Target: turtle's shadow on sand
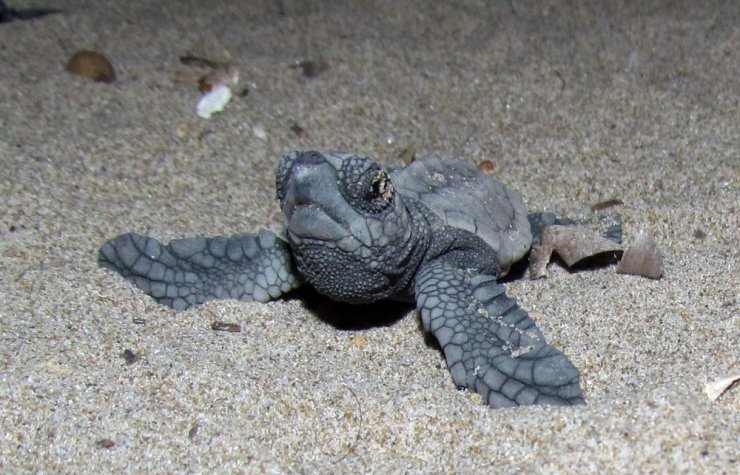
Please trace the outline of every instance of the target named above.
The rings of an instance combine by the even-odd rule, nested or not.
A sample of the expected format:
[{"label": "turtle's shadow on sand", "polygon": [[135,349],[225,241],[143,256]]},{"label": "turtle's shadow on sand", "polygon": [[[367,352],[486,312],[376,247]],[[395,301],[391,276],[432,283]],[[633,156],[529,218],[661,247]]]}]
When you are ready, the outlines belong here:
[{"label": "turtle's shadow on sand", "polygon": [[393,325],[409,314],[416,306],[412,303],[385,300],[367,304],[352,304],[334,301],[310,288],[302,288],[290,294],[289,299],[300,300],[305,307],[320,319],[340,330],[363,330],[378,327]]},{"label": "turtle's shadow on sand", "polygon": [[[393,325],[409,314],[415,307],[415,303],[386,300],[365,304],[352,304],[335,301],[319,293],[307,285],[285,297],[286,300],[299,300],[301,304],[320,319],[339,330],[355,331]],[[569,269],[557,256],[553,256],[553,261],[571,273],[584,271],[614,264],[613,256],[605,258],[599,256],[587,259]],[[508,275],[497,281],[506,284],[526,277],[526,273],[528,266],[528,259],[524,258],[518,261],[512,266]],[[438,347],[435,339],[428,335],[430,339],[429,343],[433,346]]]}]

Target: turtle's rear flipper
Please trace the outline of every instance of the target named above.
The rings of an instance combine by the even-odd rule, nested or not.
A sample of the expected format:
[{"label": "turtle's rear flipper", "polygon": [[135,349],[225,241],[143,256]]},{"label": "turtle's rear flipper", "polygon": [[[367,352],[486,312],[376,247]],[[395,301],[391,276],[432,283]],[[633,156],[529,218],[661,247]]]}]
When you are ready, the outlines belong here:
[{"label": "turtle's rear flipper", "polygon": [[123,234],[105,243],[100,249],[98,258],[101,265],[114,270],[160,303],[179,310],[214,299],[235,299],[266,302],[300,286],[301,282],[293,270],[291,253],[287,243],[269,231],[263,230],[257,235],[239,235],[230,237],[190,238],[174,240],[165,246],[153,238],[132,233]]},{"label": "turtle's rear flipper", "polygon": [[417,304],[424,328],[434,334],[443,349],[449,370],[456,385],[479,393],[490,406],[497,407],[538,404],[570,405],[585,403],[579,384],[579,372],[563,353],[547,343],[543,335],[526,312],[505,295],[505,286],[496,283],[495,277],[469,272],[441,258],[423,265],[417,276],[415,285]]}]

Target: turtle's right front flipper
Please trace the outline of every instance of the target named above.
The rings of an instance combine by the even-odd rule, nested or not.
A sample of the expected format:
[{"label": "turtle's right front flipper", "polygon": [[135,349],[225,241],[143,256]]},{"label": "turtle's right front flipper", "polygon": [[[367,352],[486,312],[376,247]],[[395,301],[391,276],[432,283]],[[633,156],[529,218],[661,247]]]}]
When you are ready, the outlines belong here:
[{"label": "turtle's right front flipper", "polygon": [[165,245],[153,238],[132,233],[123,234],[105,243],[99,251],[99,263],[103,266],[114,270],[160,303],[179,310],[214,299],[234,299],[265,302],[278,297],[300,286],[302,281],[294,271],[290,249],[287,243],[268,230],[261,230],[258,235],[239,235],[230,237],[190,238],[174,240]]},{"label": "turtle's right front flipper", "polygon": [[423,265],[415,281],[417,307],[421,314],[423,327],[434,335],[443,349],[452,378],[457,386],[479,393],[490,406],[497,407],[538,404],[571,405],[584,403],[579,380],[579,372],[562,352],[548,344],[532,318],[505,294],[505,288],[492,276],[480,274],[439,258]]}]

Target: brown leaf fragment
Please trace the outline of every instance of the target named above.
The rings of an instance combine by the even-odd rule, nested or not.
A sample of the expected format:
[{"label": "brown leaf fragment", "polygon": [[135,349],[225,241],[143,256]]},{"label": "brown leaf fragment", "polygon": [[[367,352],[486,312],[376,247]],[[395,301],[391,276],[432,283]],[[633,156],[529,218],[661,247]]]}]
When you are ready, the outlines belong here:
[{"label": "brown leaf fragment", "polygon": [[625,252],[617,267],[617,273],[629,274],[641,276],[653,279],[659,279],[663,273],[663,266],[662,257],[657,245],[651,236],[646,231],[639,231],[634,242]]},{"label": "brown leaf fragment", "polygon": [[181,63],[188,66],[195,67],[210,69],[214,69],[226,66],[228,66],[227,62],[215,60],[195,55],[188,54],[178,57]]},{"label": "brown leaf fragment", "polygon": [[553,225],[545,228],[542,232],[542,244],[551,246],[554,252],[558,254],[569,267],[570,267],[587,258],[601,254],[611,252],[617,252],[621,251],[620,246],[615,242],[603,237],[591,229],[581,226],[573,226]]},{"label": "brown leaf fragment", "polygon": [[221,67],[215,68],[198,79],[198,87],[201,92],[206,93],[210,91],[215,87],[219,85],[226,85],[231,88],[235,88],[239,81],[239,70],[234,64]]},{"label": "brown leaf fragment", "polygon": [[211,326],[211,329],[215,331],[239,332],[241,331],[240,325],[235,323],[231,323],[219,321],[214,321]]},{"label": "brown leaf fragment", "polygon": [[581,226],[552,225],[544,227],[541,234],[541,245],[533,246],[530,255],[529,271],[531,280],[542,277],[546,274],[546,267],[553,252],[557,253],[569,268],[580,262],[593,257],[610,253],[621,253],[620,245],[611,240],[604,238],[592,229]]},{"label": "brown leaf fragment", "polygon": [[604,210],[615,206],[619,206],[624,204],[622,200],[614,198],[598,202],[592,205],[590,209],[593,212]]},{"label": "brown leaf fragment", "polygon": [[112,440],[107,438],[104,438],[97,441],[97,443],[98,447],[107,449],[111,448],[116,445],[115,444]]},{"label": "brown leaf fragment", "polygon": [[306,133],[306,129],[298,124],[299,123],[294,123],[290,126],[290,130],[298,137],[303,137]]}]

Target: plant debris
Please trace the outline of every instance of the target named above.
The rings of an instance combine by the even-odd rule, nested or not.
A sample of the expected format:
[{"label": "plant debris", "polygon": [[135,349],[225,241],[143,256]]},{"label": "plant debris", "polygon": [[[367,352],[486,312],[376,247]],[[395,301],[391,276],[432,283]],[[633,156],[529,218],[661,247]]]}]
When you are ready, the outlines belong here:
[{"label": "plant debris", "polygon": [[[202,94],[196,108],[197,115],[202,118],[208,119],[214,114],[222,111],[234,96],[243,97],[249,93],[248,88],[239,86],[239,68],[231,62],[215,60],[190,54],[179,57],[180,62],[185,65],[203,70],[196,80],[198,88]],[[175,81],[179,82],[192,83],[195,79],[195,75],[181,71],[175,75]]]},{"label": "plant debris", "polygon": [[726,376],[709,383],[705,384],[705,392],[711,401],[715,401],[735,383],[740,379],[740,373]]},{"label": "plant debris", "polygon": [[621,247],[615,242],[600,235],[596,232],[583,226],[559,225],[545,226],[542,231],[540,244],[532,247],[529,266],[530,278],[535,279],[545,276],[546,272],[546,267],[549,262],[553,252],[557,253],[569,268],[589,258],[601,255],[609,258],[609,253],[613,253],[612,260],[616,258],[622,251]]},{"label": "plant debris", "polygon": [[188,54],[179,58],[180,62],[186,66],[203,68],[206,69],[214,69],[228,67],[229,63],[221,61],[214,60],[194,55]]},{"label": "plant debris", "polygon": [[114,443],[111,439],[105,438],[104,438],[97,441],[97,445],[98,447],[107,449],[111,448],[115,446],[115,441]]},{"label": "plant debris", "polygon": [[294,123],[290,126],[290,130],[298,137],[303,137],[306,133],[306,129],[298,124],[299,123]]},{"label": "plant debris", "polygon": [[193,439],[197,436],[200,430],[200,424],[197,422],[195,422],[188,432],[188,438],[192,440]]},{"label": "plant debris", "polygon": [[231,323],[219,321],[214,321],[211,326],[211,329],[215,331],[239,332],[241,331],[240,325],[235,323]]},{"label": "plant debris", "polygon": [[641,230],[637,235],[634,243],[625,251],[623,256],[617,267],[617,273],[629,274],[641,276],[653,279],[659,279],[663,273],[663,266],[662,257],[657,245],[651,236],[646,232]]},{"label": "plant debris", "polygon": [[590,208],[592,212],[601,211],[613,207],[623,205],[623,201],[619,199],[614,198],[598,202],[594,204]]},{"label": "plant debris", "polygon": [[114,81],[116,77],[114,70],[109,60],[104,56],[98,52],[87,50],[80,50],[73,54],[68,61],[66,67],[70,73],[92,81],[109,83]]}]

